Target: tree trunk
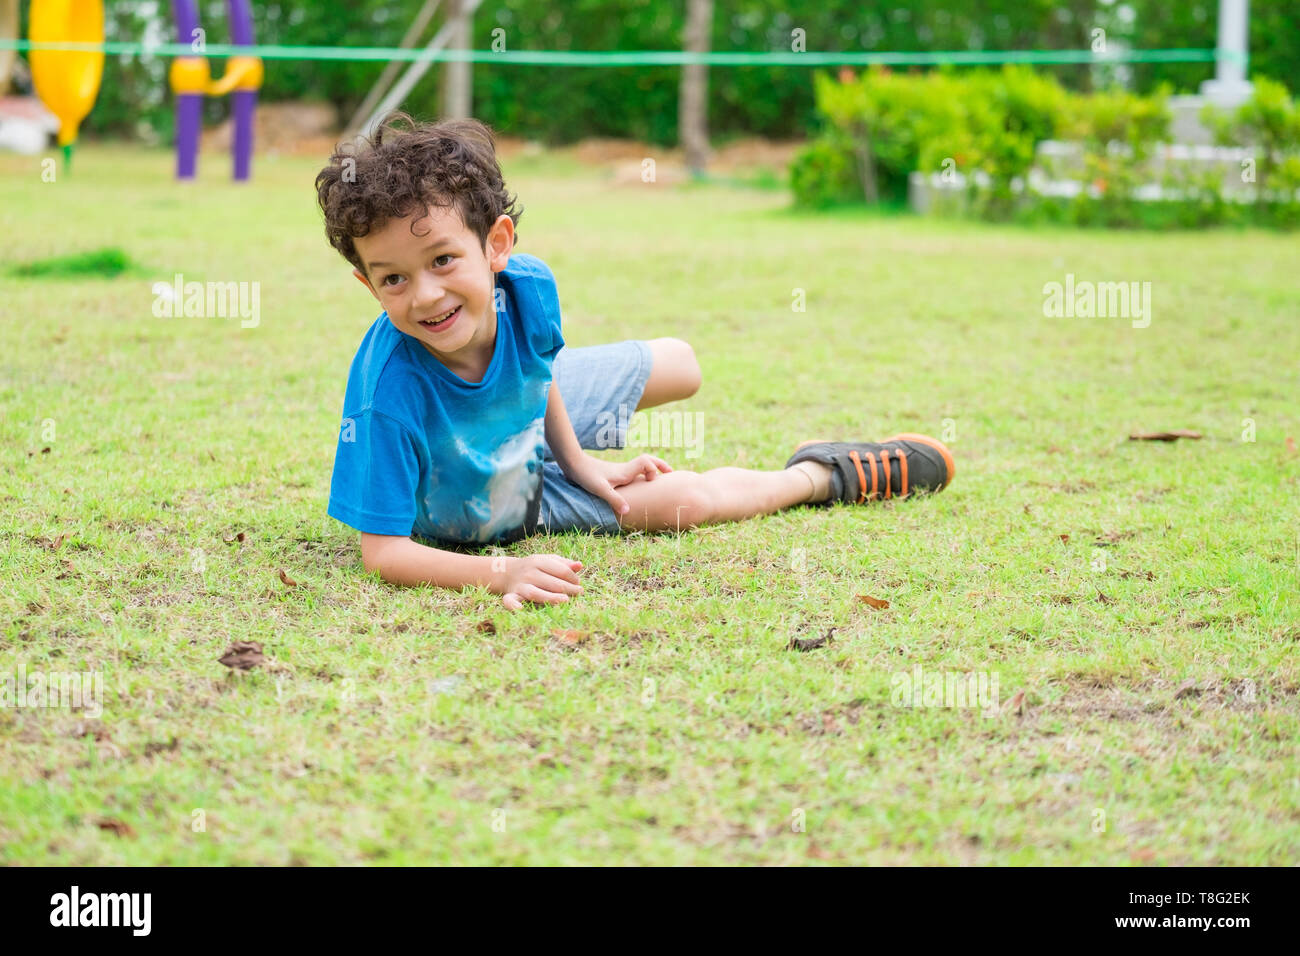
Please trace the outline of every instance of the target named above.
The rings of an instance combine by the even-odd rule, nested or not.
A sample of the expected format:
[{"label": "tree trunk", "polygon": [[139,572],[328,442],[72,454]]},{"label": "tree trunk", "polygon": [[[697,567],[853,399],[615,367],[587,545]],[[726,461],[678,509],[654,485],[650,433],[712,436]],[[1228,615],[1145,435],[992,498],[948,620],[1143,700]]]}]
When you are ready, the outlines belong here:
[{"label": "tree trunk", "polygon": [[[443,94],[442,113],[444,118],[468,118],[472,109],[472,63],[468,61],[449,61],[443,64]],[[470,48],[471,31],[470,27],[472,6],[463,0],[450,0],[447,10],[447,24],[452,28],[446,47],[450,50],[464,50]]]},{"label": "tree trunk", "polygon": [[863,189],[865,200],[871,204],[877,204],[879,200],[879,194],[874,157],[869,133],[865,125],[859,124],[856,129],[857,134],[854,138],[854,145],[858,168],[859,176]]},{"label": "tree trunk", "polygon": [[[18,40],[18,27],[19,19],[18,0],[0,0],[0,38],[11,40]],[[0,50],[0,96],[8,93],[10,89],[13,68],[16,56],[16,51],[10,50]]]},{"label": "tree trunk", "polygon": [[[708,65],[689,63],[683,65],[679,94],[679,140],[684,151],[686,164],[693,175],[703,174],[710,156],[707,127],[707,112]],[[713,0],[688,0],[683,45],[685,52],[706,53],[710,50],[711,28],[713,13]]]}]

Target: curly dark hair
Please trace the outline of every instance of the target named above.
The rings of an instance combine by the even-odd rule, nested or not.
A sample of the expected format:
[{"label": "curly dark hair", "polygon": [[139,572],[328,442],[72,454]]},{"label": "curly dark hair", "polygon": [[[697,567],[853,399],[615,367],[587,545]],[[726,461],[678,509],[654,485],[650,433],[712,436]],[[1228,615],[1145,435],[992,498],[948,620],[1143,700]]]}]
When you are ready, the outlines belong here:
[{"label": "curly dark hair", "polygon": [[401,111],[387,114],[370,136],[339,144],[315,180],[318,202],[324,214],[326,234],[330,244],[358,269],[366,273],[353,241],[391,221],[431,207],[455,208],[466,228],[474,232],[485,248],[490,228],[503,213],[517,225],[524,209],[507,193],[496,155],[492,131],[476,119],[447,120],[428,124],[419,123]]}]

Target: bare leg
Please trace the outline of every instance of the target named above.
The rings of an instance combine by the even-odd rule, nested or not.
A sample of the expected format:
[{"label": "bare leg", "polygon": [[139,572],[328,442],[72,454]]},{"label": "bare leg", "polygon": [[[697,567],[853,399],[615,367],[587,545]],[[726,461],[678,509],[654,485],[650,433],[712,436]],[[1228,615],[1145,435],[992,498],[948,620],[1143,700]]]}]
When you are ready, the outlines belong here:
[{"label": "bare leg", "polygon": [[701,371],[691,346],[683,340],[675,338],[657,338],[649,341],[652,358],[652,368],[642,396],[637,406],[637,410],[689,397],[697,392],[701,382]]},{"label": "bare leg", "polygon": [[804,462],[783,471],[760,471],[729,467],[718,468],[702,473],[675,471],[647,481],[643,478],[617,488],[631,508],[620,520],[622,529],[652,531],[685,529],[694,525],[741,520],[758,515],[771,513],[812,500],[824,500],[829,494],[829,467],[813,462]]},{"label": "bare leg", "polygon": [[[675,471],[648,481],[643,478],[617,488],[631,508],[620,520],[622,529],[650,531],[679,530],[702,524],[739,520],[770,513],[810,501],[822,501],[830,495],[830,468],[815,462],[804,462],[783,471],[758,471],[725,466],[702,473]],[[703,376],[690,344],[675,337],[649,340],[653,366],[637,410],[691,397],[698,390]]]}]

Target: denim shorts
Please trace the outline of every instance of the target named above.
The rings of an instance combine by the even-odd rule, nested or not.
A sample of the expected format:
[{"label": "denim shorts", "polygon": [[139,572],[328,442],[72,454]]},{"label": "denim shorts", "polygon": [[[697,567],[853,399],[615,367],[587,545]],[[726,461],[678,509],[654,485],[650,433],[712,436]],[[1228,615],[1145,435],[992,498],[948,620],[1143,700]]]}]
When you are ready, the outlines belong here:
[{"label": "denim shorts", "polygon": [[[642,396],[653,365],[648,341],[630,340],[616,343],[580,348],[563,347],[554,360],[552,373],[581,448],[591,450],[622,448],[626,445],[628,423]],[[620,534],[619,521],[608,503],[569,481],[553,458],[548,445],[544,448],[543,487],[537,531],[554,533],[575,530],[607,534]]]}]

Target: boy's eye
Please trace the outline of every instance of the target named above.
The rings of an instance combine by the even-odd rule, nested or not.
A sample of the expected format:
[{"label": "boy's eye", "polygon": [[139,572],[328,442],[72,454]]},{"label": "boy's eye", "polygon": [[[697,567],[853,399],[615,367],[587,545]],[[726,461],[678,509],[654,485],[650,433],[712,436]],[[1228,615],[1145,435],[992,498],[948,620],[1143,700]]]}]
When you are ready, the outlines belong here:
[{"label": "boy's eye", "polygon": [[435,265],[444,259],[448,260],[448,264],[454,257],[448,254],[444,254],[434,259]]},{"label": "boy's eye", "polygon": [[386,276],[381,280],[381,284],[385,286],[391,286],[401,281],[402,277],[396,274],[391,274]]}]

